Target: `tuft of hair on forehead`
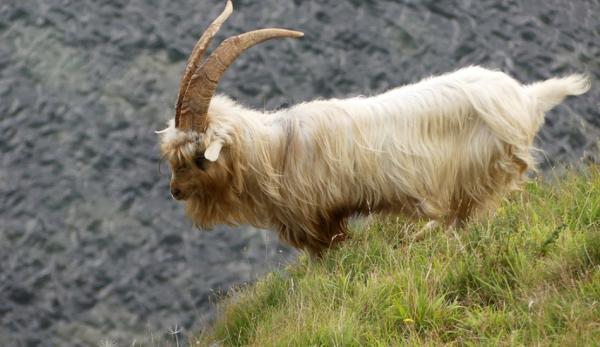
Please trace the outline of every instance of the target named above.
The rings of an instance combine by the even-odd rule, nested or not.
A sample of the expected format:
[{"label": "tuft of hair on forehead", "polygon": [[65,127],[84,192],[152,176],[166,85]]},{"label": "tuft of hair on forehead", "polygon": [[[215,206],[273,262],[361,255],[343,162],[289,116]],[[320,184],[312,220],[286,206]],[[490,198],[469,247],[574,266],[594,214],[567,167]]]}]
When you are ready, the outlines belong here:
[{"label": "tuft of hair on forehead", "polygon": [[160,146],[162,154],[169,160],[186,161],[193,160],[194,156],[195,156],[199,146],[202,142],[202,135],[192,131],[186,132],[180,130],[176,128],[174,119],[171,119],[168,123],[167,128],[156,132],[160,137]]}]

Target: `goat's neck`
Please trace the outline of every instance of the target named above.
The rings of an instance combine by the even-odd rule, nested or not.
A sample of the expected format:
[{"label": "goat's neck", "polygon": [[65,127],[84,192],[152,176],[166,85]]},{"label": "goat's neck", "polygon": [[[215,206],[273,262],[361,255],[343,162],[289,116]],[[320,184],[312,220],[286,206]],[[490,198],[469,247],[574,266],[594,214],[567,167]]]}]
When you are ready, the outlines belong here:
[{"label": "goat's neck", "polygon": [[270,206],[266,206],[279,198],[280,178],[284,169],[281,165],[286,155],[286,147],[289,143],[290,128],[285,116],[286,110],[274,112],[262,112],[245,107],[224,96],[217,96],[212,100],[210,109],[212,127],[211,136],[223,137],[223,142],[227,144],[233,161],[233,169],[236,173],[233,178],[241,180],[233,183],[237,191],[237,204],[239,209],[247,210],[239,213],[245,217],[253,220],[241,220],[238,222],[249,222],[256,224],[261,219],[260,212],[269,210]]}]

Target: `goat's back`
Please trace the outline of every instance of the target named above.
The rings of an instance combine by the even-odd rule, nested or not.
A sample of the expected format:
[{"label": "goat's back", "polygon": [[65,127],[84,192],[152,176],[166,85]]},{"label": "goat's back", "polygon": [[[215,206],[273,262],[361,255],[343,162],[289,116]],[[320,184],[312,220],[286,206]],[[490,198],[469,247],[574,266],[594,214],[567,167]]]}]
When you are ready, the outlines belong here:
[{"label": "goat's back", "polygon": [[518,184],[524,171],[534,165],[531,154],[533,138],[537,129],[537,102],[528,89],[504,73],[476,67],[469,67],[442,76],[429,78],[418,83],[394,89],[377,96],[311,102],[292,108],[287,116],[298,117],[299,144],[306,155],[294,157],[294,170],[283,174],[289,181],[286,187],[298,186],[289,195],[308,201],[318,201],[318,206],[337,208],[349,206],[391,206],[418,205],[415,211],[433,218],[443,217],[451,213],[458,200],[467,199],[484,203]]}]

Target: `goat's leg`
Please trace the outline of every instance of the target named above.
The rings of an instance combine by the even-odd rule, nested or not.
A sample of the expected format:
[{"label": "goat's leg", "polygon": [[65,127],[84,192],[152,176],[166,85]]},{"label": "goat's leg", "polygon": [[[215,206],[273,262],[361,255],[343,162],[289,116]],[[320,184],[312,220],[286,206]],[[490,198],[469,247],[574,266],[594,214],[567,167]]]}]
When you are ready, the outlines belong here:
[{"label": "goat's leg", "polygon": [[336,247],[342,242],[348,239],[349,237],[347,225],[347,217],[337,216],[335,217],[321,218],[321,223],[312,226],[310,232],[304,231],[300,233],[301,237],[295,236],[295,237],[292,243],[295,247],[303,249],[308,252],[312,259],[320,259],[326,250]]},{"label": "goat's leg", "polygon": [[430,235],[433,231],[441,225],[440,221],[435,220],[431,220],[424,226],[415,234],[411,237],[411,240],[417,242],[417,241],[421,241],[426,238],[425,237]]},{"label": "goat's leg", "polygon": [[451,235],[455,238],[459,245],[461,249],[465,249],[458,231],[464,228],[468,221],[471,216],[475,206],[474,202],[470,199],[461,199],[455,214],[447,226],[446,233]]},{"label": "goat's leg", "polygon": [[329,248],[336,246],[342,242],[346,241],[349,237],[347,222],[347,218],[343,217],[338,217],[332,221],[329,230]]},{"label": "goat's leg", "polygon": [[450,228],[459,229],[463,229],[466,224],[471,216],[475,206],[473,200],[466,198],[460,199],[460,201],[455,211],[454,217],[448,225]]},{"label": "goat's leg", "polygon": [[[461,229],[465,226],[472,213],[474,206],[472,200],[468,199],[462,199],[457,205],[453,217],[448,222],[444,223],[446,228],[446,233],[452,233],[456,235],[456,230]],[[435,220],[431,220],[412,237],[412,241],[422,241],[426,237],[430,235],[434,230],[443,224],[439,221]]]}]

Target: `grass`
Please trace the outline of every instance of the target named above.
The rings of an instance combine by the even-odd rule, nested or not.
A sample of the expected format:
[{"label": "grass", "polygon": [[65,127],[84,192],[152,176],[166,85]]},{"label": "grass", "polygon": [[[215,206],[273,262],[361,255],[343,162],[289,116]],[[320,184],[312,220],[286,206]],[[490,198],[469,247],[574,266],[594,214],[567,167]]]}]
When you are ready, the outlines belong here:
[{"label": "grass", "polygon": [[551,183],[534,180],[503,202],[492,217],[470,224],[463,230],[448,234],[440,230],[421,242],[408,242],[406,236],[424,224],[414,225],[398,218],[373,217],[368,226],[353,231],[353,238],[338,249],[328,252],[322,260],[314,261],[303,256],[294,264],[268,275],[257,283],[234,290],[221,304],[219,318],[209,330],[189,341],[192,346],[411,346],[419,345],[502,346],[598,346],[600,342],[600,167],[591,167],[583,173],[571,173]]}]

